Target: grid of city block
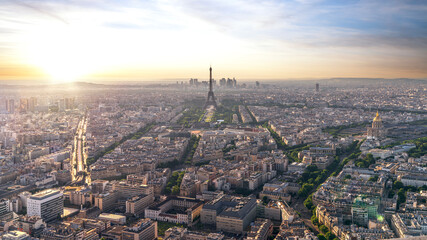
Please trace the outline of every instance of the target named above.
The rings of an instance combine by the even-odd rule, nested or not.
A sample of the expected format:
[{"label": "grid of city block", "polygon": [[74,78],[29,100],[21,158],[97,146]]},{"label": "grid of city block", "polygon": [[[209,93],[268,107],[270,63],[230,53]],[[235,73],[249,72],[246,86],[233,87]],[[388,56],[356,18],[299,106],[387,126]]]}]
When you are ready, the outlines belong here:
[{"label": "grid of city block", "polygon": [[73,83],[45,86],[10,86],[1,89],[0,174],[0,206],[1,229],[4,239],[262,239],[383,239],[417,237],[424,238],[427,224],[427,186],[426,169],[427,113],[426,84],[413,80],[340,79],[317,81],[292,81],[280,83],[242,82],[233,78],[214,79],[211,67],[204,80],[194,79],[164,84],[120,85]]}]

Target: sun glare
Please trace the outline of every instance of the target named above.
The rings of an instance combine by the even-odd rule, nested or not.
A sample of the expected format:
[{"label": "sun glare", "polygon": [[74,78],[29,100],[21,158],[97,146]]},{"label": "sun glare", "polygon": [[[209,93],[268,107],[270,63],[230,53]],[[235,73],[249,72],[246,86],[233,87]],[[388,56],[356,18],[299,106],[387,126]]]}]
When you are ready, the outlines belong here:
[{"label": "sun glare", "polygon": [[41,69],[55,82],[70,82],[78,80],[78,78],[90,73],[95,70],[96,61],[90,56],[92,56],[89,42],[86,41],[84,32],[80,29],[75,28],[65,25],[60,26],[44,26],[46,27],[34,31],[27,40],[28,51],[27,53],[32,63]]},{"label": "sun glare", "polygon": [[[222,34],[218,34],[215,40],[209,37],[208,33],[192,36],[190,33],[204,28],[198,25],[196,29],[187,29],[183,32],[173,31],[172,33],[154,29],[136,31],[127,29],[121,30],[107,28],[95,23],[80,22],[69,24],[54,22],[42,22],[28,32],[23,40],[25,48],[23,55],[29,64],[33,65],[40,69],[54,82],[68,82],[91,77],[107,72],[118,72],[125,71],[127,75],[129,69],[156,69],[164,65],[172,65],[177,68],[182,68],[195,62],[207,61],[206,56],[210,56],[208,60],[225,58],[222,53],[227,52],[233,55],[238,55],[240,42]],[[171,36],[175,37],[171,42]],[[144,72],[145,76],[150,73]],[[189,53],[189,49],[194,50]]]}]

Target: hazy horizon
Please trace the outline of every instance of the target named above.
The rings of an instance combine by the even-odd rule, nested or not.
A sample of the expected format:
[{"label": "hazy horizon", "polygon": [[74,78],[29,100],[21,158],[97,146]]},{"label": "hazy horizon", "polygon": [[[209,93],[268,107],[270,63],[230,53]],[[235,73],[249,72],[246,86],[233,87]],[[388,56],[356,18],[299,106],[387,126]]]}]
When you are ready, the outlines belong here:
[{"label": "hazy horizon", "polygon": [[[183,83],[188,85],[189,78],[184,79],[159,79],[131,80],[83,80],[67,82],[55,82],[48,80],[1,80],[0,85],[7,86],[16,86],[49,85],[77,84],[84,84],[107,85],[168,85],[178,83],[179,84]],[[331,81],[374,81],[390,81],[402,80],[415,81],[425,81],[427,84],[427,78],[417,78],[419,79],[413,78],[341,78],[336,78],[307,79],[241,79],[237,79],[239,85],[243,84],[254,85],[258,82],[261,84],[275,84],[295,82],[302,83],[327,83]],[[198,81],[208,81],[208,79],[200,79],[199,77]],[[220,79],[214,79],[218,81]]]}]

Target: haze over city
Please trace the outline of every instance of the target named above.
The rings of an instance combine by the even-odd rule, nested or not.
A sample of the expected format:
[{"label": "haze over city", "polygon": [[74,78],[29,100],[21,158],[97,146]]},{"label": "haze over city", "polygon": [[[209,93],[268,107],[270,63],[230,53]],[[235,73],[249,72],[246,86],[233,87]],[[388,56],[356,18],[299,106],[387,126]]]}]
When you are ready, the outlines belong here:
[{"label": "haze over city", "polygon": [[126,0],[0,0],[0,240],[328,240],[427,239],[427,2],[411,0],[355,0],[343,1],[321,0],[220,0],[216,1]]}]

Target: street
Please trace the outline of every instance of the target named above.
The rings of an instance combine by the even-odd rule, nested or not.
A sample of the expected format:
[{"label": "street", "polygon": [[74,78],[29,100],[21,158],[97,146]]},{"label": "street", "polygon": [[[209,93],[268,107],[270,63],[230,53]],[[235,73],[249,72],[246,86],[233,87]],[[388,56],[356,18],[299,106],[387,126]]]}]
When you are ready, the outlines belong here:
[{"label": "street", "polygon": [[72,172],[71,170],[72,178],[72,184],[81,184],[85,183],[90,184],[90,177],[86,177],[89,175],[86,163],[87,156],[84,149],[86,137],[87,118],[85,115],[80,121],[78,125],[74,139],[73,152],[71,163],[72,167]]}]

